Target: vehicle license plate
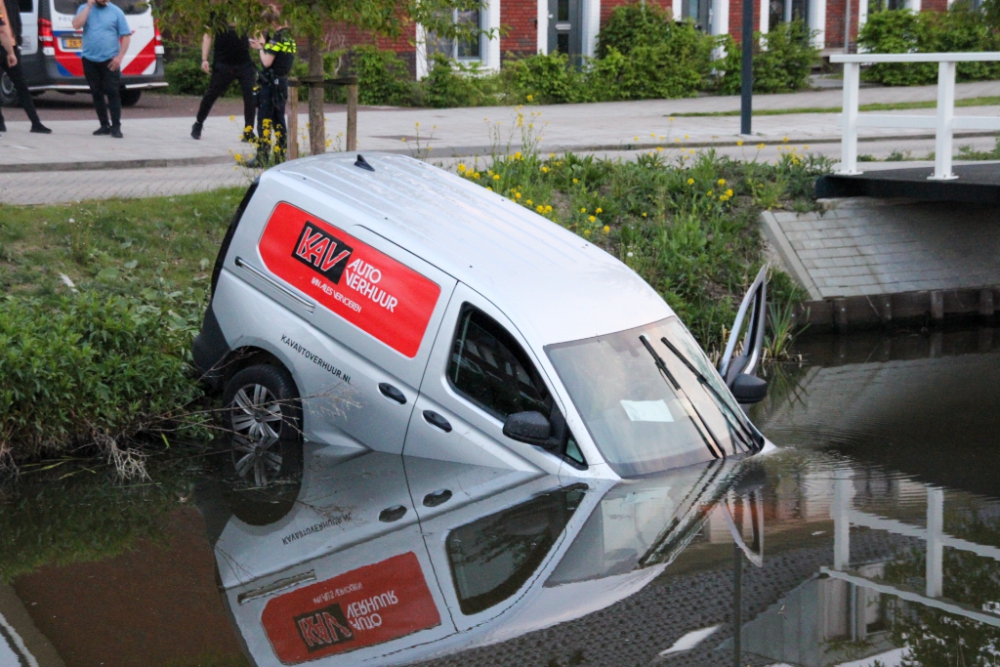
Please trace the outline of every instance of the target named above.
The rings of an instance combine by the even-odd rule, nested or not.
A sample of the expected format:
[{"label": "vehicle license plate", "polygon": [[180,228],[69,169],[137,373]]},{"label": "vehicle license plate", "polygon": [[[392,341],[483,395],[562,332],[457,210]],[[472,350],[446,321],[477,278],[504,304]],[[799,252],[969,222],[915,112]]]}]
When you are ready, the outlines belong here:
[{"label": "vehicle license plate", "polygon": [[63,40],[63,47],[66,49],[82,49],[82,38],[67,38]]}]

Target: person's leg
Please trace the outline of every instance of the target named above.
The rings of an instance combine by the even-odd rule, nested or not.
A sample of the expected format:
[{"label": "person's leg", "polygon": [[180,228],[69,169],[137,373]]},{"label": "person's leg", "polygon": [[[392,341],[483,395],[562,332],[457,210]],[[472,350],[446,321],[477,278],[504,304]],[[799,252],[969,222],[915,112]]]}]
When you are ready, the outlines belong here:
[{"label": "person's leg", "polygon": [[[252,64],[248,64],[238,70],[238,77],[244,104],[244,138],[248,140],[252,137],[255,120],[256,106],[256,101],[254,95],[254,88],[257,74],[256,69]],[[245,136],[249,133],[250,137]]]},{"label": "person's leg", "polygon": [[103,66],[104,70],[103,74],[104,80],[104,91],[107,98],[111,121],[112,133],[115,137],[115,129],[120,135],[121,115],[122,108],[120,95],[121,75],[120,70],[116,71],[111,71],[105,62]]},{"label": "person's leg", "polygon": [[[22,67],[20,49],[17,49],[18,63],[12,68],[6,68],[7,73],[15,87],[22,107],[32,124],[30,132],[49,134],[52,131],[42,124],[34,105],[33,98],[27,86]],[[1,53],[0,56],[6,61],[6,53]]]},{"label": "person's leg", "polygon": [[201,101],[197,115],[196,120],[199,124],[203,123],[209,114],[212,107],[217,100],[226,90],[236,77],[235,73],[228,67],[224,65],[214,65],[212,69],[209,85]]},{"label": "person's leg", "polygon": [[272,114],[275,132],[277,133],[277,139],[276,144],[282,149],[280,152],[281,158],[284,159],[287,146],[287,131],[285,110],[287,101],[288,91],[288,86],[287,77],[281,77],[275,82],[274,99],[274,108]]},{"label": "person's leg", "polygon": [[110,128],[107,105],[105,100],[104,85],[104,79],[102,75],[102,68],[106,70],[107,64],[88,60],[85,58],[81,58],[83,64],[84,74],[92,95],[95,111],[101,125],[100,132],[106,128]]},{"label": "person's leg", "polygon": [[[8,71],[7,63],[7,54],[5,49],[0,45],[0,74]],[[5,120],[0,109],[0,132],[6,132]]]}]

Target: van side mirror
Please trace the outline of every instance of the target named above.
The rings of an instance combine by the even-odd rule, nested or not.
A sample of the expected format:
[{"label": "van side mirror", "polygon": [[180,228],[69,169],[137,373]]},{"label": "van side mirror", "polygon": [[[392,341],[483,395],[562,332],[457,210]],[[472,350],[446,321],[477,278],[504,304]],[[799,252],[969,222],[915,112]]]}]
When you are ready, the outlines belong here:
[{"label": "van side mirror", "polygon": [[531,444],[544,446],[549,438],[551,431],[551,424],[548,418],[536,411],[527,411],[510,414],[503,425],[503,434],[512,439]]},{"label": "van side mirror", "polygon": [[767,394],[767,382],[757,377],[746,374],[740,374],[734,380],[731,386],[731,390],[733,395],[740,404],[753,404],[759,402],[765,398]]}]

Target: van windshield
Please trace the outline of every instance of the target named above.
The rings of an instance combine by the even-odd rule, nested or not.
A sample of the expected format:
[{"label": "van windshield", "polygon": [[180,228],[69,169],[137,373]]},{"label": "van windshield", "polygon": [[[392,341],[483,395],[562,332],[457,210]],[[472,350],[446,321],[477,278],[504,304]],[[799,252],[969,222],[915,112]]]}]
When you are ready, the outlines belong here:
[{"label": "van windshield", "polygon": [[[146,0],[111,0],[112,3],[121,9],[127,15],[139,15],[150,11],[150,3]],[[52,0],[52,6],[55,13],[67,15],[75,15],[78,9],[81,5],[86,3],[86,0]]]},{"label": "van windshield", "polygon": [[[601,453],[615,472],[624,477],[640,476],[713,459],[720,448],[727,456],[753,448],[751,429],[743,413],[705,354],[677,317],[670,317],[655,323],[604,336],[547,346],[546,351]],[[696,375],[662,342],[665,337],[707,380],[715,391],[701,385]],[[663,373],[658,366],[661,360],[667,372]],[[651,346],[648,350],[641,337]]]}]

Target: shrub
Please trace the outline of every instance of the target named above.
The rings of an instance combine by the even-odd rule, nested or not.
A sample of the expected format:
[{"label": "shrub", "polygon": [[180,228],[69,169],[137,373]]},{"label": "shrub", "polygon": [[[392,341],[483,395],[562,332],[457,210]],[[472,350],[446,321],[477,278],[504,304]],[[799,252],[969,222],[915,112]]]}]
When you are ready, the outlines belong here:
[{"label": "shrub", "polygon": [[155,302],[133,298],[83,294],[46,303],[33,298],[6,296],[0,309],[0,376],[5,379],[0,391],[0,458],[25,459],[79,445],[113,447],[163,417],[174,415],[201,394],[195,380],[188,377],[185,350],[190,341],[190,325],[171,312],[167,301]]},{"label": "shrub", "polygon": [[[1000,48],[1000,38],[992,28],[988,16],[974,9],[966,1],[958,1],[947,12],[912,12],[908,10],[888,10],[871,14],[858,39],[859,46],[876,53],[913,53],[994,51]],[[863,75],[865,79],[887,85],[924,85],[933,83],[937,80],[938,67],[936,63],[877,63],[866,69]],[[1000,67],[997,63],[974,62],[957,64],[957,80],[964,81],[1000,78]]]},{"label": "shrub", "polygon": [[591,98],[605,100],[660,99],[693,96],[702,88],[710,70],[714,39],[701,33],[689,22],[672,25],[666,41],[635,46],[628,54],[621,53],[614,47],[609,47],[605,58],[592,62],[588,77],[588,87]]},{"label": "shrub", "polygon": [[509,62],[505,66],[505,76],[514,93],[526,99],[530,94],[534,101],[542,103],[563,103],[581,101],[583,78],[576,69],[569,65],[569,56],[556,52],[541,54]]},{"label": "shrub", "polygon": [[349,70],[358,76],[359,84],[359,103],[366,105],[406,105],[412,102],[414,85],[408,69],[404,61],[393,51],[379,49],[375,46],[359,46],[352,49],[349,56]]},{"label": "shrub", "polygon": [[422,105],[438,108],[479,106],[483,105],[496,104],[502,94],[500,88],[502,84],[499,75],[482,71],[478,63],[467,65],[453,61],[437,53],[433,60],[433,65],[427,76],[419,85],[419,100]]},{"label": "shrub", "polygon": [[[820,53],[811,43],[811,33],[802,21],[798,20],[780,24],[766,34],[755,33],[755,44],[753,60],[753,91],[759,93],[775,93],[796,91],[807,87],[812,65]],[[742,47],[728,34],[723,39],[726,55],[716,65],[722,73],[719,84],[719,91],[725,94],[736,94],[740,92],[741,84]]]},{"label": "shrub", "polygon": [[629,55],[633,48],[658,44],[669,41],[674,23],[671,17],[657,5],[635,3],[616,7],[598,35],[598,46],[597,55],[598,59],[605,59],[613,49],[623,55]]},{"label": "shrub", "polygon": [[199,54],[193,51],[188,51],[187,53],[179,54],[166,63],[164,67],[165,78],[168,84],[167,90],[170,94],[183,95],[193,95],[202,96],[207,88],[209,78],[201,68]]}]

